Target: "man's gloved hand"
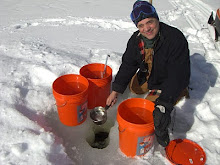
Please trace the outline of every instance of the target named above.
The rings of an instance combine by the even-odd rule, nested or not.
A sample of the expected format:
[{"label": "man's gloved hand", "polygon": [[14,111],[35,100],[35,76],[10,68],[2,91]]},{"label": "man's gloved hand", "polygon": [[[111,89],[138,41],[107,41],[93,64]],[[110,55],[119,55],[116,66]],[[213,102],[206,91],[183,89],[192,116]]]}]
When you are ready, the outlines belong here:
[{"label": "man's gloved hand", "polygon": [[147,80],[148,70],[148,65],[149,64],[145,63],[145,61],[141,61],[143,62],[140,64],[139,72],[138,70],[137,75],[138,82],[140,86],[144,84]]},{"label": "man's gloved hand", "polygon": [[137,76],[138,82],[140,86],[144,84],[147,80],[147,72],[143,72],[139,70],[137,73]]},{"label": "man's gloved hand", "polygon": [[171,121],[171,117],[170,114],[173,108],[173,104],[172,103],[168,103],[157,99],[155,104],[155,108],[153,112],[154,123],[155,129],[155,133],[158,143],[164,147],[166,147],[169,143],[170,141],[168,133],[168,127]]}]

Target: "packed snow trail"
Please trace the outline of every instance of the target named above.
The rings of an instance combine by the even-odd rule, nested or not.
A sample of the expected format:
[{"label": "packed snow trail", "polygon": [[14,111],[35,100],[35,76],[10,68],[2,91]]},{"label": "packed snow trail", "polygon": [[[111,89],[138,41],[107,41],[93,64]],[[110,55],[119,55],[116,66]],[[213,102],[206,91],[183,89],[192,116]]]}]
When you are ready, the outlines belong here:
[{"label": "packed snow trail", "polygon": [[68,26],[74,26],[72,25],[88,27],[93,28],[110,30],[115,31],[117,30],[122,31],[126,31],[132,33],[136,30],[136,29],[132,22],[126,18],[122,19],[99,18],[86,17],[82,18],[83,17],[76,17],[68,16],[65,18],[46,18],[42,19],[26,20],[21,20],[21,23],[13,25],[12,25],[9,27],[5,27],[3,28],[4,32],[5,30],[13,32],[15,32],[18,30],[22,30],[26,28],[35,27],[39,27],[39,28],[43,27],[47,27]]}]

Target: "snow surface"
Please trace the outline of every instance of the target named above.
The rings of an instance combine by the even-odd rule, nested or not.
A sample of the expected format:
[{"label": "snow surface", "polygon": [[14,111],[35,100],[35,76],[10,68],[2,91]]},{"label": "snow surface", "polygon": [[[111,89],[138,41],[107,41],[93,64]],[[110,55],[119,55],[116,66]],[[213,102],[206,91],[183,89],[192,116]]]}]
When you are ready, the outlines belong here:
[{"label": "snow surface", "polygon": [[[97,62],[104,63],[107,54],[111,55],[107,63],[113,70],[113,79],[117,71],[128,40],[136,28],[129,17],[134,0],[122,0],[118,1],[102,0],[82,0],[78,1],[66,0],[40,0],[36,1],[22,0],[1,0],[0,11],[0,59],[0,131],[0,165],[21,165],[25,164],[42,165],[54,164],[58,165],[81,164],[101,165],[106,164],[134,165],[149,164],[157,165],[170,164],[165,157],[163,148],[155,144],[153,148],[142,158],[131,159],[124,156],[121,152],[118,145],[118,124],[116,120],[117,107],[123,100],[133,97],[145,97],[132,95],[128,90],[120,96],[117,104],[108,111],[108,120],[104,127],[111,128],[109,137],[110,141],[108,146],[101,150],[90,147],[87,141],[92,135],[91,130],[96,129],[89,117],[83,124],[75,127],[68,127],[60,123],[51,87],[54,80],[61,75],[72,73],[77,75],[81,67],[87,64]],[[153,0],[161,21],[179,28],[184,34],[189,42],[191,61],[191,80],[190,85],[191,89],[190,94],[191,98],[182,100],[176,107],[174,130],[170,135],[172,139],[181,138],[187,138],[196,142],[203,148],[207,156],[207,165],[220,165],[220,81],[219,77],[220,67],[220,59],[219,44],[214,43],[213,37],[210,33],[211,28],[206,24],[210,13],[220,7],[220,0]]]}]

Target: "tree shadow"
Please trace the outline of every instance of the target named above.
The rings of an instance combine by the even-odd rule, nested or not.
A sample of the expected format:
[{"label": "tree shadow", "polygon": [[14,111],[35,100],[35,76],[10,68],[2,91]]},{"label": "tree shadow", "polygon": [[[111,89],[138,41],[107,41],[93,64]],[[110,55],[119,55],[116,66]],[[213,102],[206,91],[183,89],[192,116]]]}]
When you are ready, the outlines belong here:
[{"label": "tree shadow", "polygon": [[172,117],[172,122],[170,126],[170,132],[172,132],[173,139],[175,139],[182,138],[182,139],[186,138],[186,134],[191,128],[194,123],[194,115],[196,108],[202,101],[205,95],[209,89],[210,87],[214,87],[215,84],[218,76],[218,72],[214,66],[206,61],[205,57],[200,54],[196,53],[195,53],[190,57],[191,63],[191,71],[190,86],[189,84],[190,89],[189,91],[190,95],[190,99],[181,100],[175,107],[171,115]]}]

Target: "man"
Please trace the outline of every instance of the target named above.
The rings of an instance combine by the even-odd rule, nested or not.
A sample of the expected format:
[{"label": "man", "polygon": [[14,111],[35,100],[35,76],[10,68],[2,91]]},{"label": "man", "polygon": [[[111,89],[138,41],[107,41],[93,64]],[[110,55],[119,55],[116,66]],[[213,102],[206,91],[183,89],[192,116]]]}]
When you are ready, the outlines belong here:
[{"label": "man", "polygon": [[149,93],[146,98],[154,102],[155,102],[155,108],[153,112],[155,131],[158,143],[164,147],[168,145],[170,141],[168,133],[168,127],[171,121],[170,114],[176,102],[188,92],[186,90],[188,86],[190,77],[190,62],[188,44],[183,34],[178,29],[160,22],[155,8],[149,3],[145,1],[136,1],[133,6],[133,10],[130,15],[133,22],[134,22],[138,29],[131,37],[128,42],[126,50],[122,58],[122,63],[112,85],[112,92],[107,99],[106,104],[111,106],[116,103],[118,94],[123,93],[130,81],[129,87],[131,91],[137,94]]}]

